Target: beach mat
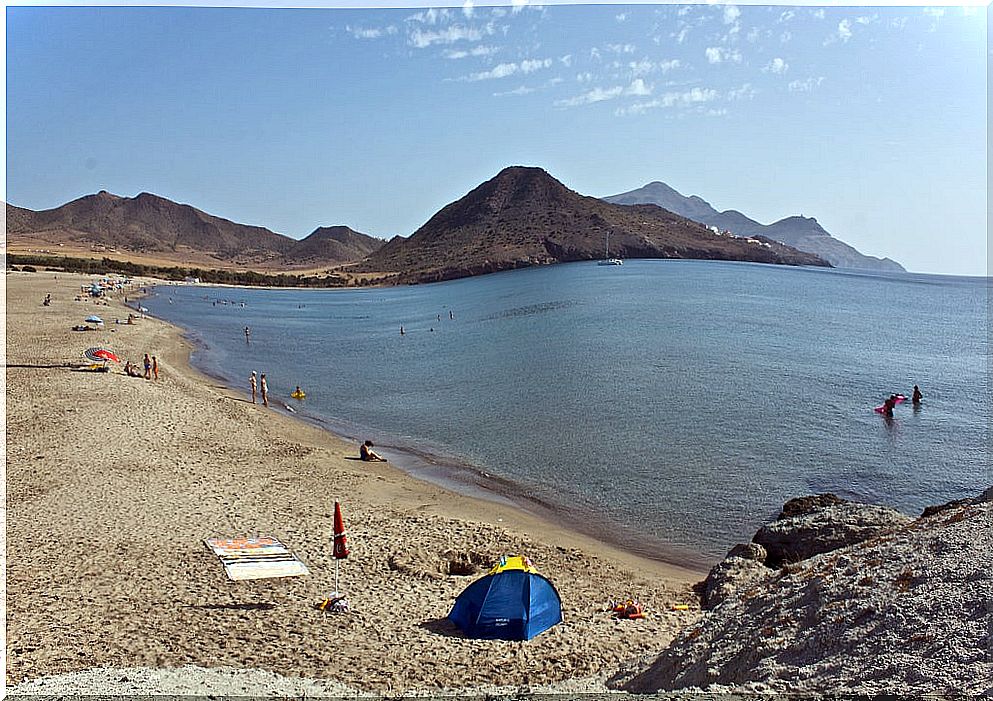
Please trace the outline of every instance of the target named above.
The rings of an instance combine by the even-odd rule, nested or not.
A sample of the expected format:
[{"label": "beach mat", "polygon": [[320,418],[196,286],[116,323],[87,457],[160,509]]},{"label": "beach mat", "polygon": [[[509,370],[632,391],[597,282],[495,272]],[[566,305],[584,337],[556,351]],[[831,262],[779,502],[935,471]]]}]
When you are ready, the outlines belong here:
[{"label": "beach mat", "polygon": [[252,538],[207,538],[204,542],[221,560],[228,578],[235,581],[308,575],[310,570],[276,538],[263,536]]}]

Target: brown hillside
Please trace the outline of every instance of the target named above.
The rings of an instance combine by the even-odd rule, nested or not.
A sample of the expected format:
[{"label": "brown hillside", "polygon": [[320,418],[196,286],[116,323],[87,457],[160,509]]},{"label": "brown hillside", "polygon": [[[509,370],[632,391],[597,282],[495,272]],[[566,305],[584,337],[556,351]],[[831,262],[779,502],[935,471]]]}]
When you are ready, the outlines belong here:
[{"label": "brown hillside", "polygon": [[320,227],[305,238],[295,243],[288,255],[300,263],[327,261],[347,262],[361,260],[384,245],[385,241],[357,232],[346,226],[335,226],[331,227]]},{"label": "brown hillside", "polygon": [[510,167],[437,213],[410,238],[394,238],[354,269],[397,273],[397,282],[420,282],[449,279],[526,266],[603,258],[606,238],[609,231],[610,255],[625,258],[690,258],[736,260],[797,265],[828,265],[821,259],[774,242],[754,242],[715,235],[705,227],[654,205],[618,206],[571,191],[540,168]]},{"label": "brown hillside", "polygon": [[335,235],[322,234],[298,241],[262,227],[239,224],[149,193],[143,193],[133,198],[121,197],[103,191],[83,197],[56,208],[36,212],[7,204],[7,244],[12,251],[43,247],[57,247],[60,253],[79,252],[115,253],[119,256],[166,261],[181,264],[227,268],[233,267],[266,270],[280,270],[337,265],[361,259],[375,248],[374,239],[354,232],[335,241]]}]

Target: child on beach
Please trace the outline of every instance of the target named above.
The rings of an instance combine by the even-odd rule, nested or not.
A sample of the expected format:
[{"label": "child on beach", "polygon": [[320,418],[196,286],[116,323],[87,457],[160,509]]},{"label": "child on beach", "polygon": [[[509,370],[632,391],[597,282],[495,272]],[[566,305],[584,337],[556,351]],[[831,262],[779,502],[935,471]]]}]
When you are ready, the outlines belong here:
[{"label": "child on beach", "polygon": [[146,353],[143,360],[144,372],[144,379],[151,379],[151,361],[149,355]]},{"label": "child on beach", "polygon": [[152,356],[152,371],[154,380],[159,380],[157,358],[154,356]]}]

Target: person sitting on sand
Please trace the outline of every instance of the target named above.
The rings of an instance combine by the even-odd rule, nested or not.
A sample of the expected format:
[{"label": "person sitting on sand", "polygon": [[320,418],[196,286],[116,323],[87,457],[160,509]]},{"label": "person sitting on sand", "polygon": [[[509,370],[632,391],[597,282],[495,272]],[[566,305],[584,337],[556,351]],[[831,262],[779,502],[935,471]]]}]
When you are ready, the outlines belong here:
[{"label": "person sitting on sand", "polygon": [[366,440],[360,447],[360,459],[364,461],[385,461],[387,460],[370,449],[374,446],[371,440]]},{"label": "person sitting on sand", "polygon": [[918,385],[914,385],[912,397],[912,403],[916,405],[921,403],[923,395]]}]

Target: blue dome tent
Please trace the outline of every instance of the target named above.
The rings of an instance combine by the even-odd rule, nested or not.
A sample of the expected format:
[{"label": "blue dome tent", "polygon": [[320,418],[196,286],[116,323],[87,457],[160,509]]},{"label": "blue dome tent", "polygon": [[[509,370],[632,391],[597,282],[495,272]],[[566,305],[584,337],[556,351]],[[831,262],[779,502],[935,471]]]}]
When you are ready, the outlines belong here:
[{"label": "blue dome tent", "polygon": [[485,639],[529,640],[562,621],[560,598],[552,583],[537,572],[525,557],[504,557],[488,574],[469,585],[458,597],[448,618],[460,628],[468,637]]}]

